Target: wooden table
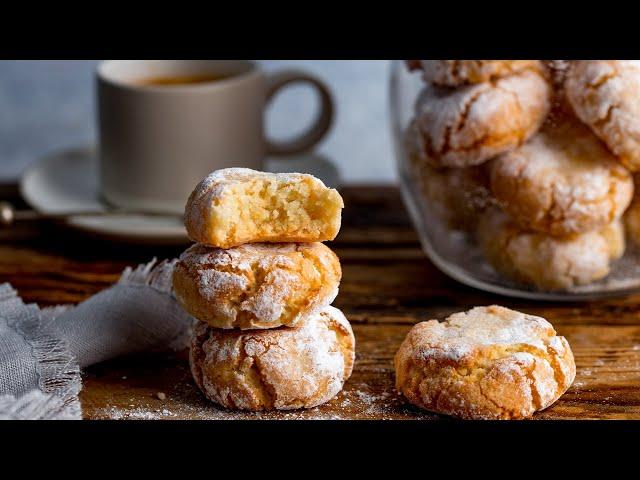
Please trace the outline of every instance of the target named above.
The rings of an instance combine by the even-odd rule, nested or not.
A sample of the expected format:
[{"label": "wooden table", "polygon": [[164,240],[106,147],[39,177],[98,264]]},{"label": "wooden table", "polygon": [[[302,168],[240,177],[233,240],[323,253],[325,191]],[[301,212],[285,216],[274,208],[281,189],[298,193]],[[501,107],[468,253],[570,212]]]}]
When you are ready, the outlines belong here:
[{"label": "wooden table", "polygon": [[[393,355],[411,326],[417,322],[482,305],[495,303],[545,317],[570,341],[576,358],[577,376],[574,385],[555,405],[533,417],[537,419],[640,418],[640,295],[595,302],[566,304],[537,303],[503,298],[462,286],[439,272],[423,255],[396,188],[391,187],[350,187],[342,190],[346,206],[341,235],[330,245],[340,257],[343,270],[343,281],[335,305],[342,309],[353,325],[357,343],[357,358],[353,375],[336,399],[313,410],[263,414],[241,414],[220,409],[204,400],[191,380],[186,352],[135,356],[97,365],[84,372],[84,386],[81,396],[84,417],[92,419],[273,419],[436,419],[443,418],[408,406],[394,390]],[[0,282],[10,282],[27,302],[36,302],[42,306],[80,301],[114,283],[125,266],[146,262],[152,257],[165,258],[177,256],[184,247],[146,247],[109,243],[85,237],[54,225],[31,223],[0,231]],[[14,196],[14,189],[0,189],[4,198]]]}]

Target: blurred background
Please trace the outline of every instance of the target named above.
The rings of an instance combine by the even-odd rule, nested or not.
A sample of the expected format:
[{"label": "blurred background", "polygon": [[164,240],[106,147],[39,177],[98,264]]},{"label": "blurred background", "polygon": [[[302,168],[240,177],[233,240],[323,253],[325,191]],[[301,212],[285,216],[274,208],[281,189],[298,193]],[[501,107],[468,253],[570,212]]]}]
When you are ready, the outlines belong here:
[{"label": "blurred background", "polygon": [[[6,61],[0,61],[0,183],[15,181],[26,167],[47,153],[63,148],[89,145],[95,142],[93,71],[98,61]],[[328,137],[317,148],[338,168],[343,183],[388,183],[396,180],[388,123],[387,82],[389,62],[380,60],[269,60],[260,62],[267,71],[289,67],[300,67],[312,72],[326,82],[332,88],[337,106],[336,122]],[[305,118],[311,123],[316,106],[313,92],[305,86],[291,88],[277,98],[268,112],[266,122],[269,135],[276,138],[287,138],[304,129],[299,118]]]}]

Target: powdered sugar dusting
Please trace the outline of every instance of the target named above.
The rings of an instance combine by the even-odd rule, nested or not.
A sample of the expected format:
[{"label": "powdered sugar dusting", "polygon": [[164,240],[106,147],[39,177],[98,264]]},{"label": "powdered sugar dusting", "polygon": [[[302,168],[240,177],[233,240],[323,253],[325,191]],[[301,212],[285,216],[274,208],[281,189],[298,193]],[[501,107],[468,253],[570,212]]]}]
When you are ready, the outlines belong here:
[{"label": "powdered sugar dusting", "polygon": [[516,221],[526,228],[556,235],[564,235],[589,231],[602,227],[621,215],[629,204],[633,193],[633,184],[631,176],[589,129],[575,120],[566,118],[550,127],[546,127],[523,146],[498,158],[491,164],[492,190],[502,205]]},{"label": "powdered sugar dusting", "polygon": [[291,287],[298,281],[298,276],[290,272],[282,270],[269,272],[264,288],[260,288],[256,294],[240,304],[240,310],[252,313],[255,317],[260,319],[265,322],[275,323],[282,315],[287,304],[287,300],[291,293]]},{"label": "powdered sugar dusting", "polygon": [[451,89],[430,85],[425,88],[416,102],[416,117],[418,127],[423,136],[423,146],[426,150],[425,157],[436,166],[462,167],[480,164],[493,157],[519,145],[523,138],[529,138],[541,125],[550,108],[550,88],[544,77],[537,72],[526,71],[492,83],[482,83]]},{"label": "powdered sugar dusting", "polygon": [[410,71],[418,68],[422,70],[425,81],[448,86],[458,86],[463,84],[485,82],[529,69],[541,71],[542,66],[539,60],[411,60],[409,64]]},{"label": "powdered sugar dusting", "polygon": [[445,351],[454,358],[459,358],[470,353],[480,346],[493,345],[509,345],[526,344],[537,348],[544,349],[546,343],[555,333],[552,326],[545,319],[497,306],[477,307],[467,312],[463,312],[452,315],[444,322],[429,322],[422,328],[429,333],[429,344],[437,345],[439,350]]},{"label": "powdered sugar dusting", "polygon": [[640,130],[637,125],[640,114],[640,63],[636,60],[590,60],[573,62],[570,69],[565,83],[567,98],[577,116],[584,122],[606,143],[613,153],[620,157],[621,162],[634,171],[640,169]]},{"label": "powdered sugar dusting", "polygon": [[[263,408],[285,410],[317,406],[334,397],[351,374],[354,360],[354,339],[351,327],[340,311],[332,307],[328,307],[318,315],[293,328],[284,328],[241,333],[237,331],[225,332],[210,328],[201,323],[196,326],[192,344],[192,367],[197,382],[209,398],[220,404],[231,407],[252,410]],[[220,380],[217,372],[232,370]],[[250,374],[244,369],[253,364]]]},{"label": "powdered sugar dusting", "polygon": [[104,413],[110,420],[152,420],[169,419],[176,416],[174,415],[176,414],[165,408],[161,409],[152,409],[136,408],[128,410],[125,410],[113,407],[106,410]]},{"label": "powdered sugar dusting", "polygon": [[[181,281],[176,283],[176,294],[188,311],[193,300],[185,298],[182,283],[194,284],[192,290],[197,291],[208,303],[206,311],[190,312],[202,321],[210,321],[209,316],[216,322],[211,324],[220,327],[261,328],[293,325],[314,314],[332,302],[337,294],[337,288],[340,278],[339,260],[329,248],[320,243],[298,244],[294,243],[268,244],[244,244],[227,250],[195,244],[181,255],[177,271]],[[305,292],[309,292],[307,298],[297,298]],[[310,285],[321,285],[317,289]]]},{"label": "powdered sugar dusting", "polygon": [[559,342],[553,342],[553,348],[548,348],[556,334],[552,326],[545,319],[494,305],[487,307],[477,307],[469,311],[453,314],[441,323],[434,320],[418,324],[412,328],[395,356],[396,384],[410,402],[428,409],[466,418],[525,418],[547,407],[569,388],[575,377],[575,365],[566,340],[561,337]]},{"label": "powdered sugar dusting", "polygon": [[215,296],[211,293],[221,290],[239,289],[244,290],[248,289],[249,283],[245,276],[233,273],[225,272],[221,272],[213,270],[206,270],[201,272],[199,279],[201,291],[204,293],[203,297],[214,300]]}]

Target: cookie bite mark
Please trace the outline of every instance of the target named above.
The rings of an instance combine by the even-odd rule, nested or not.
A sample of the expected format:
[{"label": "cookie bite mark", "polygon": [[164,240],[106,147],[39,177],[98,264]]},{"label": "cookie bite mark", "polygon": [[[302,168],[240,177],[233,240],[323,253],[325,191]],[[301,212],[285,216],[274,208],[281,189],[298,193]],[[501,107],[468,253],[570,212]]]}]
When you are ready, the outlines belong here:
[{"label": "cookie bite mark", "polygon": [[468,419],[514,419],[527,418],[535,412],[549,407],[568,389],[575,377],[575,363],[568,342],[562,337],[558,337],[552,326],[544,319],[496,306],[477,308],[450,316],[443,322],[432,320],[418,324],[412,328],[395,356],[396,387],[412,403],[427,410]]},{"label": "cookie bite mark", "polygon": [[228,248],[250,242],[316,242],[333,240],[339,231],[341,220],[341,211],[344,206],[342,198],[336,190],[328,188],[317,178],[304,174],[276,174],[253,171],[249,169],[235,168],[216,171],[203,180],[190,196],[185,209],[185,224],[189,237],[197,242],[222,248]]}]

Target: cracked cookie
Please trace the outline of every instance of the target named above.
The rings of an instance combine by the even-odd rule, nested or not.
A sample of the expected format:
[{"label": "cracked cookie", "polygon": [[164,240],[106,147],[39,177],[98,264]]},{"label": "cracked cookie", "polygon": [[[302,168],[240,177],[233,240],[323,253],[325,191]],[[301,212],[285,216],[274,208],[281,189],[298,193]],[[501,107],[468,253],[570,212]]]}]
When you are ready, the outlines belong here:
[{"label": "cracked cookie", "polygon": [[294,173],[280,174],[260,172],[244,168],[231,168],[215,171],[201,181],[190,196],[185,209],[185,227],[190,238],[196,242],[222,248],[228,248],[246,243],[259,242],[320,242],[334,239],[340,228],[343,200],[336,190],[327,187],[318,179],[310,175]]},{"label": "cracked cookie", "polygon": [[190,356],[190,365],[195,382],[208,399],[226,408],[253,411],[311,408],[327,402],[340,392],[344,383],[351,375],[354,362],[355,340],[349,323],[337,308],[329,307],[295,327],[243,332],[236,330],[223,331],[215,329],[202,322],[196,324],[192,337]]},{"label": "cracked cookie", "polygon": [[420,138],[416,123],[412,121],[405,135],[405,146],[407,150],[409,173],[418,187],[425,208],[448,228],[464,231],[471,231],[475,228],[479,213],[483,211],[491,201],[488,185],[488,177],[484,164],[479,166],[463,168],[448,168],[436,169],[429,164],[421,154],[418,142]]},{"label": "cracked cookie", "polygon": [[539,129],[549,111],[551,90],[548,82],[543,75],[534,71],[526,71],[493,81],[453,89],[431,85],[424,88],[416,103],[415,114],[418,129],[421,135],[420,146],[424,157],[433,167],[465,167],[478,165],[493,157],[521,145]]},{"label": "cracked cookie", "polygon": [[516,73],[520,73],[529,69],[538,72],[543,72],[543,63],[538,60],[408,60],[407,65],[410,70],[422,70],[424,81],[439,85],[452,87],[470,84],[475,84],[495,80]]},{"label": "cracked cookie", "polygon": [[565,290],[575,286],[584,285],[603,278],[609,274],[611,261],[621,257],[624,252],[624,232],[619,219],[599,230],[563,237],[555,237],[540,233],[525,230],[511,221],[508,216],[495,207],[485,212],[480,218],[477,234],[479,243],[488,261],[497,271],[514,280],[544,290]]},{"label": "cracked cookie", "polygon": [[466,419],[522,419],[549,407],[569,388],[575,378],[576,368],[572,352],[566,338],[557,335],[551,324],[542,318],[495,306],[477,308],[452,315],[442,322],[432,320],[415,325],[405,339],[395,357],[396,387],[412,404],[431,411]]},{"label": "cracked cookie", "polygon": [[633,194],[633,181],[631,176],[590,130],[575,119],[564,118],[552,125],[547,125],[524,145],[493,160],[490,164],[491,191],[501,206],[514,221],[524,228],[558,236],[585,232],[601,228],[621,216],[629,204]]},{"label": "cracked cookie", "polygon": [[597,136],[606,143],[609,148],[627,168],[633,171],[640,171],[640,98],[640,60],[590,60],[572,62],[565,83],[566,96],[577,116],[592,129]]},{"label": "cracked cookie", "polygon": [[190,315],[217,328],[261,329],[278,327],[282,325],[292,326],[314,315],[333,301],[337,295],[341,276],[340,260],[329,248],[320,243],[308,243],[266,244],[245,244],[228,250],[196,244],[183,253],[175,267],[173,275],[173,287],[176,298]]}]

